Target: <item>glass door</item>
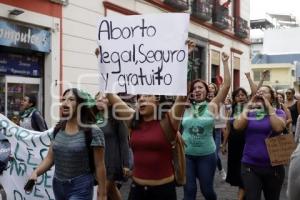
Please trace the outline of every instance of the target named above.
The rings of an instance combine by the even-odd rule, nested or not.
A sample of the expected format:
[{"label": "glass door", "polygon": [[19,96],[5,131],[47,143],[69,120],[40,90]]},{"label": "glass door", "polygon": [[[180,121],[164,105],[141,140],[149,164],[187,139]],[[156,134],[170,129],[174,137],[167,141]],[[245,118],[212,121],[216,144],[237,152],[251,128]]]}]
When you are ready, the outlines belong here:
[{"label": "glass door", "polygon": [[[33,95],[37,97],[37,108],[41,111],[42,106],[40,102],[42,101],[41,97],[40,86],[40,78],[30,78],[20,77],[10,76],[6,76],[4,86],[6,94],[4,94],[5,104],[5,115],[10,119],[17,123],[19,118],[21,102],[23,97],[26,95]],[[0,90],[0,99],[2,94]]]}]

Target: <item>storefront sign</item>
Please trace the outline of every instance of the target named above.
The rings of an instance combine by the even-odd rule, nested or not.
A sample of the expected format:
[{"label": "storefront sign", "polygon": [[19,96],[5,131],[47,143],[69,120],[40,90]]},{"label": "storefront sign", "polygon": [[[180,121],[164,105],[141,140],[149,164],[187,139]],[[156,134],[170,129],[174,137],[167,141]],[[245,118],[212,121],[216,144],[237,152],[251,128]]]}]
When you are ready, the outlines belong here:
[{"label": "storefront sign", "polygon": [[29,49],[41,52],[50,52],[50,38],[51,34],[50,31],[36,27],[32,27],[21,25],[15,23],[2,20],[0,20],[0,45],[12,47],[22,48],[25,49]]},{"label": "storefront sign", "polygon": [[5,53],[0,53],[0,74],[4,74],[17,75],[35,77],[40,77],[41,75],[41,70],[40,72],[41,67],[40,64],[41,62],[39,57],[32,55],[11,54]]}]

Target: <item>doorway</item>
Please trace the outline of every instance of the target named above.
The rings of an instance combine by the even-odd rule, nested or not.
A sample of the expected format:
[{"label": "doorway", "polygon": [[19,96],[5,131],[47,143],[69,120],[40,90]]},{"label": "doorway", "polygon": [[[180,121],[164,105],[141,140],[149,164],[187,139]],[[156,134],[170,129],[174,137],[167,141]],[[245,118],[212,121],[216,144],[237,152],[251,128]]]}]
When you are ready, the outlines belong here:
[{"label": "doorway", "polygon": [[41,79],[39,78],[32,78],[13,76],[0,76],[0,112],[9,118],[9,119],[14,121],[19,119],[21,100],[23,99],[24,95],[35,95],[37,98],[37,106],[38,110],[42,111],[42,106],[41,101],[42,103],[41,86]]}]

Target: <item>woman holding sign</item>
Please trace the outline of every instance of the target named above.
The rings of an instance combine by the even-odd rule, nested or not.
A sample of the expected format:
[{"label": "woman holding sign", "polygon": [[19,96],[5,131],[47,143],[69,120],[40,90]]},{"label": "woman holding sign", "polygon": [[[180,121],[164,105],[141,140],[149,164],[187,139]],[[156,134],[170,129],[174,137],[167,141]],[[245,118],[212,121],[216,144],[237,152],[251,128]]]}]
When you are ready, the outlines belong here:
[{"label": "woman holding sign", "polygon": [[219,111],[219,107],[225,99],[230,88],[231,80],[228,65],[228,55],[222,52],[222,59],[224,67],[224,82],[217,95],[209,102],[208,98],[207,98],[209,91],[208,85],[203,81],[198,79],[191,84],[190,91],[190,98],[191,106],[185,110],[182,122],[182,136],[185,142],[186,146],[185,152],[186,156],[187,176],[187,181],[184,187],[184,200],[195,200],[196,198],[197,189],[196,178],[198,178],[200,183],[200,188],[203,195],[207,200],[216,200],[217,197],[213,187],[214,176],[217,163],[216,151],[216,147],[213,136],[214,122],[214,118],[218,116]]},{"label": "woman holding sign", "polygon": [[276,98],[274,92],[270,86],[262,86],[254,96],[251,99],[248,105],[238,117],[234,120],[233,125],[236,130],[242,132],[237,134],[245,134],[245,145],[242,158],[241,174],[245,189],[247,200],[256,200],[261,198],[261,192],[263,191],[266,200],[279,200],[281,188],[283,183],[285,173],[283,165],[272,167],[265,142],[266,139],[271,136],[282,133],[286,125],[285,119],[285,113],[283,110],[274,108],[271,104],[276,104]]},{"label": "woman holding sign", "polygon": [[34,170],[30,178],[30,180],[36,181],[38,176],[42,175],[54,165],[55,165],[55,169],[53,181],[53,188],[55,199],[60,200],[67,200],[80,199],[93,200],[93,194],[94,178],[96,177],[97,182],[99,183],[98,190],[98,200],[106,200],[106,177],[104,157],[104,137],[103,133],[95,124],[95,118],[90,107],[94,106],[93,98],[88,94],[75,88],[72,88],[65,91],[62,98],[61,107],[61,111],[62,119],[55,128],[52,134],[52,142],[49,148],[47,155],[40,165]]},{"label": "woman holding sign", "polygon": [[[186,104],[186,97],[177,97],[175,102],[170,109],[167,109],[161,105],[169,106],[172,104],[165,102],[164,96],[154,95],[138,95],[137,102],[137,107],[136,111],[129,107],[119,96],[112,94],[108,94],[107,97],[115,112],[120,119],[126,120],[127,124],[131,129],[130,140],[130,144],[133,151],[134,163],[132,175],[133,182],[130,189],[129,200],[177,200],[174,175],[174,171],[172,163],[172,146],[165,136],[170,133],[167,131],[179,127],[181,115],[182,115]],[[195,44],[189,41],[189,52],[194,48]],[[176,135],[172,133],[172,140],[175,140]],[[162,111],[167,111],[164,116]]]}]

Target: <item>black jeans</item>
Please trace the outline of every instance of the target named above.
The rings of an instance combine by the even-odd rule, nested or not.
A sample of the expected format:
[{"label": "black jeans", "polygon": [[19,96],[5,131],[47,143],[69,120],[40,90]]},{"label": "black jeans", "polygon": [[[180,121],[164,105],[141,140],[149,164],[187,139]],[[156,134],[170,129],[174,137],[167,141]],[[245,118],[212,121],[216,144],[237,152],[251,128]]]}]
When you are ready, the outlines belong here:
[{"label": "black jeans", "polygon": [[173,182],[157,186],[148,186],[138,185],[137,183],[133,182],[132,182],[130,191],[129,195],[128,200],[177,200],[176,194],[176,190],[175,183]]},{"label": "black jeans", "polygon": [[284,180],[285,172],[285,171],[283,166],[279,166],[266,168],[253,166],[252,165],[242,164],[241,171],[242,179],[244,184],[246,195],[246,200],[260,200],[261,198],[261,192],[263,191],[265,199],[266,200],[279,200],[280,196],[281,188]]}]

